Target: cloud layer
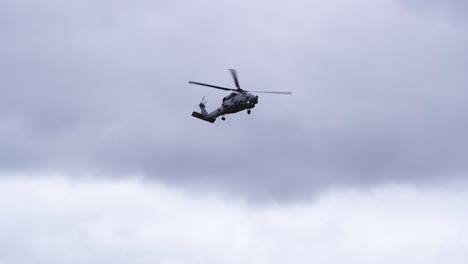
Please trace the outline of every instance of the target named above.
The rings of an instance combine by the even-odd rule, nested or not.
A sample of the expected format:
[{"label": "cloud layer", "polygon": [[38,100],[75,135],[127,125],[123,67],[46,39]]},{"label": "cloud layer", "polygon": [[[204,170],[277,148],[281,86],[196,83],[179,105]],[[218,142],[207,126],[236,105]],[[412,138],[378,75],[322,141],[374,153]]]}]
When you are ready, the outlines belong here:
[{"label": "cloud layer", "polygon": [[290,207],[273,203],[259,208],[239,200],[233,200],[206,193],[183,192],[158,184],[147,185],[143,182],[134,180],[114,181],[73,181],[65,175],[44,175],[39,179],[33,179],[28,175],[0,178],[0,193],[9,199],[0,199],[1,216],[0,221],[0,261],[5,264],[20,263],[88,263],[101,262],[124,263],[278,263],[291,262],[314,263],[464,263],[468,246],[467,233],[468,216],[465,209],[466,189],[458,188],[420,190],[396,185],[370,189],[366,192],[344,191],[327,193],[315,202],[307,201]]}]

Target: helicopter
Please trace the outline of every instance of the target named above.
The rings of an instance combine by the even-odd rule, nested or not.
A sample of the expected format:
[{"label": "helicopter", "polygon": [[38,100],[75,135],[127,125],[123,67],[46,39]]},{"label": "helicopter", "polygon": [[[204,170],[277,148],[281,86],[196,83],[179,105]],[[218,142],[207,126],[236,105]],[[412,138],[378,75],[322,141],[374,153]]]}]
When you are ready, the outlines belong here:
[{"label": "helicopter", "polygon": [[199,105],[200,112],[193,111],[192,116],[211,123],[214,123],[220,115],[224,122],[226,114],[233,114],[247,109],[247,114],[251,114],[251,109],[255,107],[256,104],[258,104],[258,96],[250,93],[263,93],[276,94],[291,95],[291,92],[273,91],[250,91],[244,90],[240,87],[238,78],[237,73],[235,69],[229,69],[237,89],[223,87],[214,85],[191,81],[189,81],[189,84],[199,85],[222,90],[228,91],[232,91],[231,93],[222,99],[222,103],[220,107],[209,113],[206,109],[206,101],[204,101],[205,97],[203,97]]}]

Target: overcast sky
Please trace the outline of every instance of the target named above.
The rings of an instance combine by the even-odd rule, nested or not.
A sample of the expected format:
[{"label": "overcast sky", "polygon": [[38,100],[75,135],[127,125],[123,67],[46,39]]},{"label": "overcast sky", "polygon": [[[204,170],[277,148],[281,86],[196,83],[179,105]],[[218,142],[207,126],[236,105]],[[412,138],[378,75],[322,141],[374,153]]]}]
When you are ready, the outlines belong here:
[{"label": "overcast sky", "polygon": [[[91,263],[90,247],[99,252],[100,262],[128,245],[125,241],[110,248],[97,246],[86,236],[68,234],[74,224],[108,242],[117,236],[124,241],[126,231],[138,240],[143,229],[134,221],[140,217],[157,218],[158,213],[146,215],[148,210],[159,212],[160,206],[188,211],[187,219],[197,219],[183,230],[177,221],[165,229],[176,232],[173,243],[161,248],[168,255],[163,259],[153,256],[134,258],[140,252],[151,255],[153,241],[144,240],[121,263],[184,263],[195,257],[199,263],[280,262],[294,255],[298,262],[311,251],[303,245],[326,239],[329,244],[321,257],[307,260],[339,264],[344,259],[358,263],[397,262],[455,263],[466,257],[466,214],[456,212],[468,198],[460,193],[467,188],[468,160],[468,74],[468,7],[466,1],[409,0],[253,1],[116,1],[0,0],[0,180],[2,187],[0,208],[21,221],[7,220],[0,229],[0,234],[9,234],[1,243],[16,237],[41,240],[45,226],[57,224],[57,239],[46,243],[10,244],[0,255],[8,263],[32,263],[39,253],[43,263],[71,263],[75,253],[85,254],[75,263]],[[438,249],[442,244],[417,244],[425,237],[411,236],[422,257],[409,249],[399,258],[393,258],[403,245],[399,241],[366,248],[372,258],[327,258],[336,243],[340,253],[349,254],[350,247],[368,229],[398,228],[392,220],[383,220],[382,215],[393,215],[402,221],[407,213],[424,204],[407,227],[417,227],[427,215],[437,218],[437,224],[421,227],[420,231],[438,230],[428,236],[428,241],[439,241],[437,234],[446,235],[443,226],[453,224],[446,246],[435,259],[423,252]],[[188,85],[189,80],[233,87],[228,68],[237,68],[242,89],[250,90],[291,90],[293,96],[260,94],[259,103],[250,116],[242,112],[210,124],[189,116],[204,95],[208,110],[218,107],[226,92]],[[192,235],[193,242],[184,243],[187,229],[210,229],[208,214],[231,214],[234,219],[213,218],[227,234],[205,244],[199,255],[197,245],[205,236]],[[244,249],[230,251],[233,230],[227,230],[231,224],[246,233]],[[101,235],[98,226],[90,230],[87,220],[75,224],[74,219],[87,219],[104,225],[122,216],[126,219]],[[332,219],[325,230],[312,223],[310,227],[320,229],[318,235],[306,224],[316,217],[320,219],[352,218],[341,225]],[[329,210],[341,211],[353,204],[378,220],[348,213],[329,215]],[[210,255],[214,245],[243,256],[238,259]],[[274,244],[260,252],[249,251],[249,243],[261,243],[269,238]],[[63,240],[68,254],[54,258],[53,244]],[[29,206],[21,191],[23,182],[30,197],[38,204]],[[116,209],[103,219],[95,215],[108,206]],[[29,222],[38,214],[45,215],[36,226]],[[405,208],[405,200],[415,197],[420,201]],[[180,212],[168,212],[165,222],[178,217]],[[165,195],[137,195],[162,189]],[[258,231],[264,221],[269,222],[271,230]],[[279,249],[285,247],[285,255],[271,258]],[[375,197],[382,197],[386,204],[380,209]],[[332,228],[341,228],[347,232],[328,234]],[[250,226],[245,221],[253,215],[258,220]],[[127,212],[132,203],[145,205]],[[386,232],[373,234],[379,239],[388,236]],[[131,196],[117,194],[123,187]],[[273,216],[269,212],[272,205],[278,205]],[[160,231],[151,227],[146,236]],[[69,197],[56,206],[54,200]],[[433,209],[430,205],[439,198],[440,202]],[[76,243],[83,243],[87,249],[77,248]],[[291,232],[296,220],[301,226]],[[257,253],[270,257],[254,258]],[[159,204],[149,206],[155,198]]]}]

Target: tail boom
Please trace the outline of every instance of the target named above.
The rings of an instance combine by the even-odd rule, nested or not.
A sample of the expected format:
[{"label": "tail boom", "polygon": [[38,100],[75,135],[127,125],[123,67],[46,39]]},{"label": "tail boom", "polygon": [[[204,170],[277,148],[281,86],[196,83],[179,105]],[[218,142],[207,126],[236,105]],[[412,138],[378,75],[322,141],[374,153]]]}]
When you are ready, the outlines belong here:
[{"label": "tail boom", "polygon": [[195,111],[193,111],[192,116],[208,122],[213,123],[216,121],[216,118],[207,118],[206,115],[201,114],[203,113],[199,113]]}]

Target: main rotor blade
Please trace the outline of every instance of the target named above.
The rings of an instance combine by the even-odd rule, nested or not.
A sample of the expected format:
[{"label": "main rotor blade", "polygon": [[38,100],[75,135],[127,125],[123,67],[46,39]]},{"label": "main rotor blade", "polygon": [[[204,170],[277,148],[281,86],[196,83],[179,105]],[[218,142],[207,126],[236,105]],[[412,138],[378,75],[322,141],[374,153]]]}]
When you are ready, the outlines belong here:
[{"label": "main rotor blade", "polygon": [[230,69],[231,74],[234,80],[236,87],[240,89],[240,87],[236,71],[235,69]]},{"label": "main rotor blade", "polygon": [[203,86],[219,89],[227,91],[236,91],[236,89],[232,89],[218,86],[202,83],[197,82],[189,81],[190,84],[200,85]]},{"label": "main rotor blade", "polygon": [[248,91],[246,92],[259,93],[264,93],[277,94],[281,94],[290,95],[293,93],[289,91]]}]

